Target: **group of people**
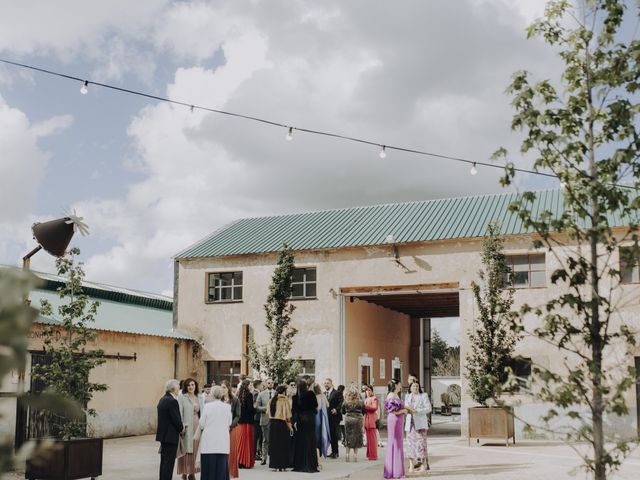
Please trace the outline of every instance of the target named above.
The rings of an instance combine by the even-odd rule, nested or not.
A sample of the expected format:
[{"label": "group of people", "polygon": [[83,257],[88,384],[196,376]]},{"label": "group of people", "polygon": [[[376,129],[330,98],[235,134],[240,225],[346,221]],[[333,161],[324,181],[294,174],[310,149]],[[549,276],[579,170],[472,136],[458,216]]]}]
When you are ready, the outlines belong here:
[{"label": "group of people", "polygon": [[[183,381],[171,380],[167,382],[164,395],[158,405],[158,426],[156,439],[161,445],[160,480],[171,479],[177,457],[177,473],[185,480],[195,480],[196,473],[201,473],[201,480],[237,478],[241,468],[253,468],[257,460],[275,471],[318,472],[321,468],[321,458],[338,458],[340,437],[346,450],[345,461],[358,461],[358,451],[366,446],[366,459],[377,460],[380,441],[377,397],[370,385],[363,385],[361,391],[355,386],[334,388],[333,382],[327,378],[322,387],[307,375],[299,381],[277,386],[271,378],[265,381],[244,379],[234,389],[227,380],[216,386],[206,385],[201,393],[197,381],[190,378]],[[431,405],[426,394],[422,394],[417,379],[410,377],[410,390],[403,403],[400,397],[401,385],[398,381],[390,382],[388,395],[383,406],[388,413],[388,439],[384,474],[386,478],[401,478],[404,474],[403,431],[407,432],[410,471],[427,469],[426,432]]]}]

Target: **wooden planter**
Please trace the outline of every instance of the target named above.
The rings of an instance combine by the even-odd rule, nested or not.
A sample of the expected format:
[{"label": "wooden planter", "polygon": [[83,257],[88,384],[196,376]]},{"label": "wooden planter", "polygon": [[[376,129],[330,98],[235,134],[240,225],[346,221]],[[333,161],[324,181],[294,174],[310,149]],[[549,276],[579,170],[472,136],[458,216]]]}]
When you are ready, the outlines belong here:
[{"label": "wooden planter", "polygon": [[505,445],[508,446],[510,437],[515,445],[515,434],[513,410],[509,408],[489,407],[473,407],[468,409],[469,422],[468,437],[469,446],[472,438],[476,438],[479,442],[479,438],[499,439],[505,441]]},{"label": "wooden planter", "polygon": [[34,465],[28,461],[26,467],[25,478],[29,480],[72,480],[88,478],[94,479],[102,474],[103,444],[103,438],[82,438],[84,439],[56,440],[55,445],[51,450],[46,458]]}]

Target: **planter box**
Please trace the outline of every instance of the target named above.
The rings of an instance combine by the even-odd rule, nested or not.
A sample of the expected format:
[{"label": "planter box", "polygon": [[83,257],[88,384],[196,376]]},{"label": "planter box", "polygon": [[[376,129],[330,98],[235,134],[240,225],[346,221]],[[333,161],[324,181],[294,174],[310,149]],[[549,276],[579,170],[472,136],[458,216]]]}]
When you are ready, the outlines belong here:
[{"label": "planter box", "polygon": [[103,438],[83,438],[85,439],[55,440],[55,446],[42,461],[35,464],[28,461],[26,467],[25,478],[29,480],[72,480],[88,478],[94,479],[102,474],[103,444]]},{"label": "planter box", "polygon": [[485,407],[473,407],[468,409],[469,419],[469,429],[468,434],[469,446],[472,438],[480,439],[481,438],[500,439],[505,441],[505,446],[509,445],[510,437],[515,445],[515,435],[513,410],[509,408]]}]

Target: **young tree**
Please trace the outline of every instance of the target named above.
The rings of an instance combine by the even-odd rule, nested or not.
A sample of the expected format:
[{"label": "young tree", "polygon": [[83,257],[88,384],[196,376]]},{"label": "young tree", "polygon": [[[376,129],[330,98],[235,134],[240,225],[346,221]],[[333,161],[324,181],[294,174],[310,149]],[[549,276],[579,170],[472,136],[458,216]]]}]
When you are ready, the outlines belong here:
[{"label": "young tree", "polygon": [[[617,365],[610,360],[636,344],[633,330],[620,315],[620,284],[626,272],[615,263],[619,253],[627,253],[627,265],[638,265],[637,209],[640,205],[638,191],[640,175],[638,121],[640,106],[638,102],[640,42],[621,29],[627,16],[635,25],[639,10],[638,5],[616,0],[595,0],[582,2],[577,6],[566,0],[549,2],[544,17],[530,27],[528,36],[540,36],[559,53],[565,67],[557,90],[549,80],[532,81],[528,72],[517,72],[508,90],[514,97],[515,114],[511,126],[526,133],[520,150],[535,154],[534,170],[554,173],[563,185],[564,211],[557,216],[552,211],[537,212],[532,206],[537,194],[526,191],[512,207],[527,228],[539,234],[534,247],[547,247],[558,266],[550,276],[556,295],[542,306],[523,306],[516,327],[556,346],[562,359],[550,368],[539,365],[533,366],[533,392],[540,400],[556,405],[542,419],[547,428],[553,429],[552,423],[563,410],[578,426],[564,431],[568,441],[586,442],[592,447],[587,453],[579,452],[585,467],[598,480],[615,470],[629,451],[629,444],[618,436],[605,443],[605,415],[614,421],[628,414],[625,395],[634,383],[635,373],[630,361]],[[508,163],[502,184],[511,184],[515,173],[513,164]],[[533,316],[539,320],[529,329],[523,318]],[[506,157],[506,150],[499,149],[495,157]],[[620,250],[620,246],[630,246],[629,250]]]},{"label": "young tree", "polygon": [[[50,364],[34,366],[33,378],[46,384],[48,391],[61,398],[73,401],[82,406],[86,414],[81,418],[73,418],[50,411],[48,415],[50,433],[57,438],[68,439],[86,436],[86,416],[96,416],[95,410],[87,407],[95,392],[106,390],[108,385],[90,382],[89,378],[91,370],[105,362],[102,350],[96,349],[88,350],[84,348],[95,339],[96,335],[91,329],[100,302],[95,301],[91,302],[88,296],[83,292],[82,283],[84,273],[81,262],[77,266],[74,259],[81,251],[73,247],[65,256],[56,259],[57,274],[67,278],[66,283],[57,289],[62,303],[57,310],[57,318],[62,322],[61,326],[50,326],[42,330],[45,348],[51,359]],[[50,316],[54,313],[50,302],[44,299],[41,303],[41,315]]]},{"label": "young tree", "polygon": [[502,391],[502,386],[508,379],[508,368],[517,339],[517,335],[510,326],[515,313],[511,309],[513,302],[513,289],[510,284],[511,272],[503,252],[503,242],[499,235],[499,227],[493,223],[488,225],[487,234],[482,244],[482,260],[483,268],[479,272],[481,284],[472,282],[472,291],[478,312],[474,330],[469,332],[470,351],[467,356],[466,373],[472,398],[482,405],[487,405],[488,400],[497,401]]},{"label": "young tree", "polygon": [[445,356],[449,347],[446,341],[442,337],[437,329],[432,329],[431,342],[431,357],[434,362],[444,359]]},{"label": "young tree", "polygon": [[252,338],[249,344],[248,361],[251,367],[280,384],[295,378],[301,371],[301,363],[289,356],[297,330],[291,326],[291,316],[296,307],[289,302],[292,291],[292,277],[294,266],[294,256],[285,244],[280,252],[270,287],[267,302],[264,306],[266,317],[265,325],[269,333],[269,342],[264,345],[257,345]]}]

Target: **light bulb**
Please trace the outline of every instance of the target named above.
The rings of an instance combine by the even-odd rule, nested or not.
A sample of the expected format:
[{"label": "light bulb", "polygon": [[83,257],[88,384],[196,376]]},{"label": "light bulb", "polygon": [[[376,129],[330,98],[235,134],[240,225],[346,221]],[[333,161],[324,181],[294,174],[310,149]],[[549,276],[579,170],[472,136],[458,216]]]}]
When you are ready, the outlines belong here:
[{"label": "light bulb", "polygon": [[190,112],[193,113],[194,111],[194,105],[191,105],[190,108]]},{"label": "light bulb", "polygon": [[85,80],[80,90],[81,94],[86,95],[88,92],[88,81]]},{"label": "light bulb", "polygon": [[289,127],[288,130],[288,132],[285,138],[286,138],[287,141],[291,141],[293,138],[293,127]]},{"label": "light bulb", "polygon": [[387,154],[386,153],[386,146],[382,145],[384,146],[381,146],[381,149],[379,153],[379,157],[382,159],[386,158]]},{"label": "light bulb", "polygon": [[472,175],[476,175],[478,172],[478,171],[476,167],[476,163],[474,162],[470,170],[470,174]]}]

